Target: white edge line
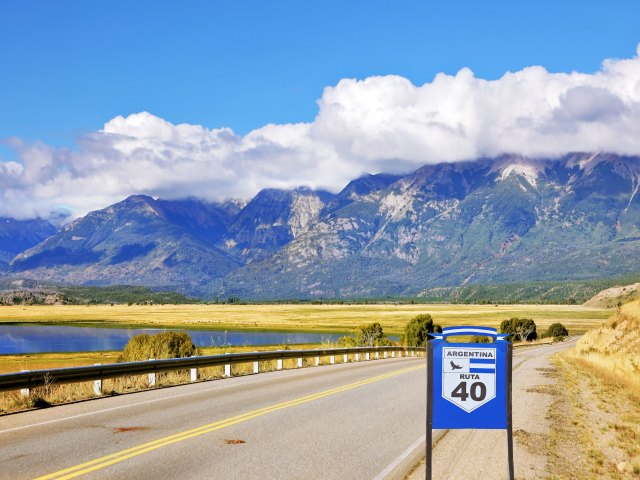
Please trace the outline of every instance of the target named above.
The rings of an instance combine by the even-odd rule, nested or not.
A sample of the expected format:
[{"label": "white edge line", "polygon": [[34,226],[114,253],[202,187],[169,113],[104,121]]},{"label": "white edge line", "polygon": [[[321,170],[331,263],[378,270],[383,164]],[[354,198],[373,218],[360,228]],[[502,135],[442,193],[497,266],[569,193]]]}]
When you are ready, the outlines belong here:
[{"label": "white edge line", "polygon": [[[416,440],[404,451],[384,469],[379,473],[375,476],[373,480],[382,480],[386,479],[388,475],[392,472],[403,462],[410,456],[414,453],[416,449],[420,448],[421,444],[426,443],[426,434],[421,436]],[[413,468],[413,464],[412,466],[408,468]]]}]

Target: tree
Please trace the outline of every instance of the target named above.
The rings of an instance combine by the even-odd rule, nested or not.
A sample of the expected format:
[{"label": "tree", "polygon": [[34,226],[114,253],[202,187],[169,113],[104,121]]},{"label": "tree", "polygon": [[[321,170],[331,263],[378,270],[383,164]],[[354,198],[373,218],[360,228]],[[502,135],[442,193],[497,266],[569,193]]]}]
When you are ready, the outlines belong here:
[{"label": "tree", "polygon": [[356,341],[357,345],[371,347],[380,345],[384,337],[383,330],[381,326],[378,322],[376,322],[366,325],[360,326],[356,337]]},{"label": "tree", "polygon": [[565,337],[569,335],[568,331],[565,326],[561,323],[555,323],[550,325],[547,331],[545,336],[548,337],[561,338]]},{"label": "tree", "polygon": [[403,336],[404,343],[408,346],[424,346],[429,337],[429,333],[442,332],[442,329],[440,325],[434,323],[430,314],[420,314],[415,317],[406,325]]},{"label": "tree", "polygon": [[536,326],[535,322],[531,319],[513,317],[513,318],[503,321],[500,326],[500,332],[509,334],[509,340],[514,341],[531,341],[537,338]]}]

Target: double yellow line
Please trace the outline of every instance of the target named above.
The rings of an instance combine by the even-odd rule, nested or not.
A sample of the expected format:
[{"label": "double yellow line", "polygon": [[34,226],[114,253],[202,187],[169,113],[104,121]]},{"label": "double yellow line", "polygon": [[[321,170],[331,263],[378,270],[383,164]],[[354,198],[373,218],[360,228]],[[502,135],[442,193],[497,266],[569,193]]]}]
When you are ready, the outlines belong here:
[{"label": "double yellow line", "polygon": [[64,480],[74,478],[109,466],[143,454],[181,441],[199,436],[262,416],[276,411],[310,402],[398,375],[425,368],[425,365],[408,368],[356,382],[332,389],[262,408],[212,423],[130,448],[40,477],[34,480]]}]

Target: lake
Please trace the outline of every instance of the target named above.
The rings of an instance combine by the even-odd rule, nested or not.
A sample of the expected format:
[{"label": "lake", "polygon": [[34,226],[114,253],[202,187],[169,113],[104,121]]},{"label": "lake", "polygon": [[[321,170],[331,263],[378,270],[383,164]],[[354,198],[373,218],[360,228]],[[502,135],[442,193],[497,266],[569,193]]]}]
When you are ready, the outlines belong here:
[{"label": "lake", "polygon": [[168,329],[134,329],[39,325],[0,325],[0,354],[18,354],[52,352],[103,351],[114,350],[122,350],[131,337],[141,333],[154,334],[164,331],[186,331],[196,345],[201,347],[222,346],[249,346],[318,343],[335,340],[345,334],[312,333],[277,331],[235,331]]}]

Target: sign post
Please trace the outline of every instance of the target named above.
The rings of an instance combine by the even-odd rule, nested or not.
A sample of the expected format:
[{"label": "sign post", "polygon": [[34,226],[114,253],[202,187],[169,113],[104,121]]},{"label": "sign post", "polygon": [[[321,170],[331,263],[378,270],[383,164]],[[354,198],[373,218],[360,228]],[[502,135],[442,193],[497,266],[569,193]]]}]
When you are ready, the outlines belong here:
[{"label": "sign post", "polygon": [[[426,458],[426,479],[431,480],[432,460],[432,429],[505,429],[507,433],[507,447],[509,479],[514,480],[512,424],[512,343],[506,340],[506,335],[498,335],[496,329],[485,327],[446,327],[441,334],[433,334],[434,339],[427,343],[427,427]],[[472,335],[492,338],[493,343],[472,343],[448,342],[447,337]]]}]

